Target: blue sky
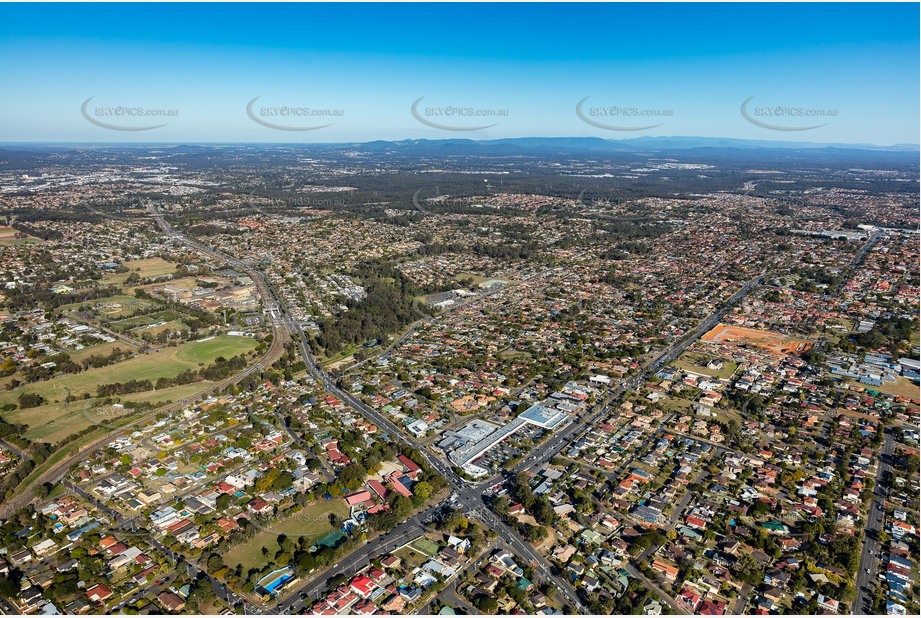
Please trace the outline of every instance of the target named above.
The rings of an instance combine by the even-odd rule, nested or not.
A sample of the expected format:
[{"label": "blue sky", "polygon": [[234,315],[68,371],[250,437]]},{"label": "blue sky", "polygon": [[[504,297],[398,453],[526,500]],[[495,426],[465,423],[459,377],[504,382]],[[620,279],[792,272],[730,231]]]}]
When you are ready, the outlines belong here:
[{"label": "blue sky", "polygon": [[[329,142],[416,138],[491,138],[525,136],[597,136],[609,138],[672,135],[884,144],[919,143],[919,8],[917,4],[604,4],[408,4],[396,5],[94,4],[22,5],[0,4],[0,141]],[[156,119],[106,115],[105,108],[119,107],[177,110],[177,116]],[[270,116],[271,108],[327,109],[339,115],[322,117]],[[247,116],[246,105],[257,96],[253,116],[285,127],[332,125],[311,131],[284,131],[263,126]],[[441,107],[470,108],[504,116],[486,117],[435,115]],[[118,131],[96,125],[81,114],[81,105],[92,96],[86,111],[91,118],[120,128],[167,125],[146,131]],[[609,129],[588,124],[576,112],[576,104],[587,97],[581,112]],[[749,116],[770,126],[748,122],[739,109],[750,96]],[[431,126],[426,121],[459,130],[494,123],[491,128],[462,132]],[[609,108],[654,110],[652,118]],[[410,109],[421,96],[416,116]],[[811,130],[782,130],[819,125]]]}]

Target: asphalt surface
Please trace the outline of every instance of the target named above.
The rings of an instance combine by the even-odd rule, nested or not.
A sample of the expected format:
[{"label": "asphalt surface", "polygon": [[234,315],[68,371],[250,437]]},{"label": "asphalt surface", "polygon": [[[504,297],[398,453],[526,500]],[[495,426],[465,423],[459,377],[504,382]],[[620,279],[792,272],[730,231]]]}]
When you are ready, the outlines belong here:
[{"label": "asphalt surface", "polygon": [[850,613],[863,615],[872,613],[870,605],[872,597],[873,586],[876,579],[880,562],[879,555],[884,547],[877,539],[880,532],[884,529],[885,519],[885,509],[879,506],[885,504],[887,497],[887,490],[883,485],[882,480],[887,472],[891,471],[888,461],[894,453],[896,443],[893,434],[893,429],[889,428],[885,432],[873,492],[873,496],[868,513],[856,583],[857,592]]}]

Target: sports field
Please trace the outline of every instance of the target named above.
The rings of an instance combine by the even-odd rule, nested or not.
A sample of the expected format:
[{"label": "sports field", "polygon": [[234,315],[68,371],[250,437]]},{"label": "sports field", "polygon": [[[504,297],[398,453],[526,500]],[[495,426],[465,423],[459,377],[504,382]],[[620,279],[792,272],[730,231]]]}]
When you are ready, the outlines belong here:
[{"label": "sports field", "polygon": [[132,273],[137,273],[142,279],[166,275],[174,273],[178,264],[174,262],[170,262],[161,258],[146,258],[146,259],[126,261],[122,263],[122,267],[129,268],[130,272],[124,273],[113,273],[106,276],[102,279],[102,283],[109,284],[123,283]]},{"label": "sports field", "polygon": [[[89,370],[75,374],[62,375],[51,380],[28,384],[16,389],[0,393],[0,407],[9,403],[16,403],[21,393],[37,393],[50,402],[63,401],[68,393],[78,397],[86,393],[95,397],[99,385],[127,382],[131,380],[150,380],[154,382],[161,377],[174,377],[187,369],[193,369],[210,364],[219,356],[227,358],[251,351],[258,343],[252,338],[221,335],[206,340],[191,342],[175,347],[165,348],[109,366]],[[123,399],[134,400],[133,395],[126,395]]]}]

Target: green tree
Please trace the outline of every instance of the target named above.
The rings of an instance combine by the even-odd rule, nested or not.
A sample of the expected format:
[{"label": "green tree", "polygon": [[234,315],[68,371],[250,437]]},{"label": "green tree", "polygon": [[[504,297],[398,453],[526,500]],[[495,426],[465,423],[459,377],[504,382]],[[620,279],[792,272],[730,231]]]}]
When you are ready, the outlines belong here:
[{"label": "green tree", "polygon": [[423,501],[428,500],[431,496],[433,492],[432,485],[425,481],[420,481],[414,486],[413,490],[415,494]]}]

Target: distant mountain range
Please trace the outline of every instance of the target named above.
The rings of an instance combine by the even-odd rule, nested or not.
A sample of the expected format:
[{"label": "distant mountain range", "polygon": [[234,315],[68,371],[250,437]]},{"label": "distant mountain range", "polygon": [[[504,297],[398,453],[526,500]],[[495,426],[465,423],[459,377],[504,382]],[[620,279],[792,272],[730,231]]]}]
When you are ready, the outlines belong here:
[{"label": "distant mountain range", "polygon": [[0,147],[15,150],[32,150],[38,148],[122,149],[129,148],[153,148],[173,152],[206,154],[209,150],[239,147],[267,147],[274,146],[291,148],[306,147],[321,149],[334,149],[349,148],[370,152],[398,151],[407,154],[417,153],[446,154],[481,154],[499,155],[515,152],[597,152],[642,153],[689,150],[771,150],[843,152],[866,151],[897,153],[917,153],[921,151],[918,144],[897,144],[886,146],[857,143],[839,143],[835,144],[800,141],[784,141],[674,136],[664,137],[647,137],[605,139],[597,137],[532,137],[480,140],[457,138],[331,143],[153,143],[76,143],[0,142]]},{"label": "distant mountain range", "polygon": [[810,142],[758,140],[676,136],[672,137],[643,137],[619,139],[606,139],[595,137],[533,137],[484,140],[459,139],[380,141],[364,142],[351,144],[357,148],[375,150],[401,148],[433,149],[460,148],[478,149],[489,148],[540,149],[647,152],[651,150],[697,149],[701,148],[776,149],[802,150],[807,149],[830,149],[920,152],[919,144],[897,144],[889,146],[879,146],[868,144],[834,144]]}]

